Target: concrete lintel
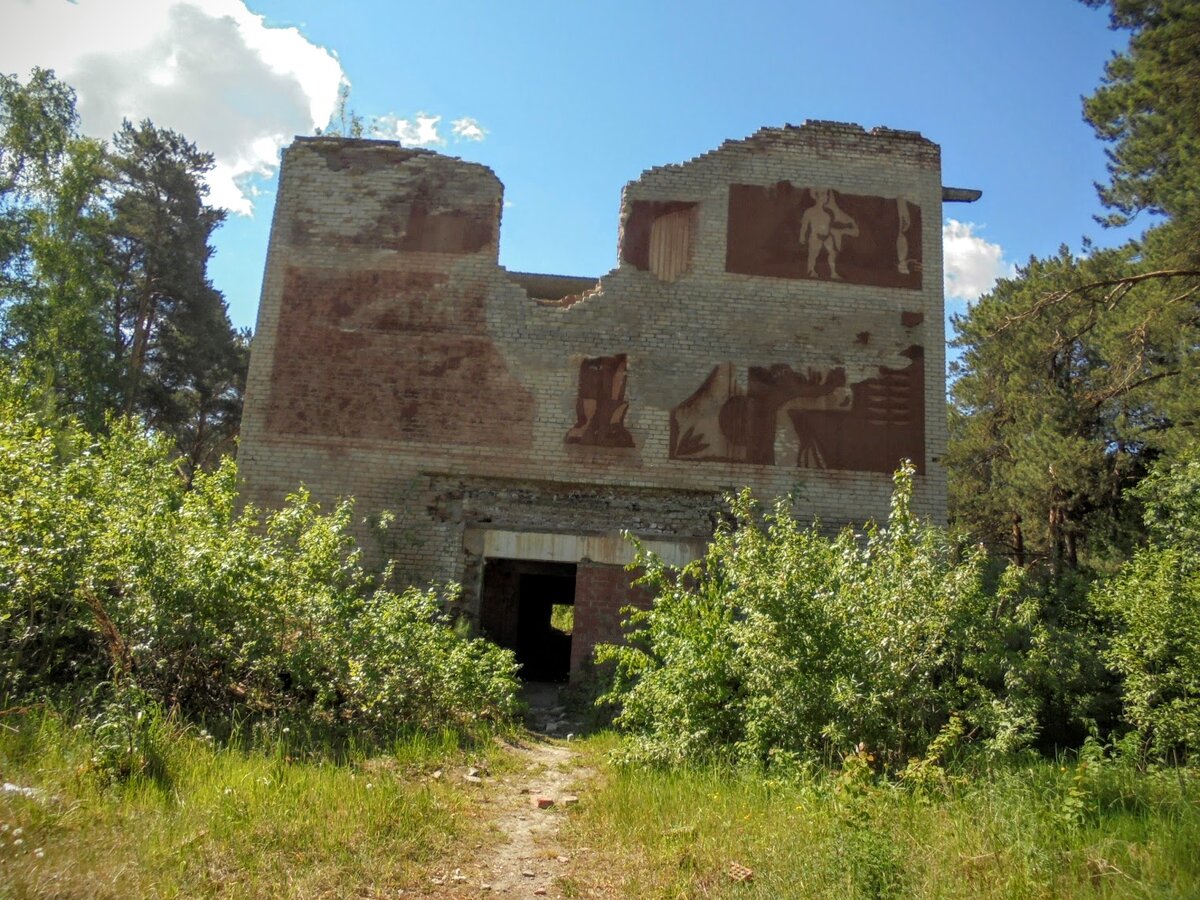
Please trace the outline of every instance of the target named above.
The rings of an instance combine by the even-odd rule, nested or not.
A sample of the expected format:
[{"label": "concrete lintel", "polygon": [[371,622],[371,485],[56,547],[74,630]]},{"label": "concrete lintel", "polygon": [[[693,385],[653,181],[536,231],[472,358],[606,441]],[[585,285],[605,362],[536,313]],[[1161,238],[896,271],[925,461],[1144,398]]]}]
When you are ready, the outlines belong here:
[{"label": "concrete lintel", "polygon": [[982,191],[978,189],[962,188],[943,186],[942,191],[942,198],[943,202],[974,202],[982,196]]},{"label": "concrete lintel", "polygon": [[[580,535],[467,528],[464,534],[464,547],[485,557],[575,563],[585,560],[600,564],[626,565],[634,559],[633,547],[617,533],[602,535]],[[644,539],[642,544],[672,566],[681,566],[701,556],[704,552],[705,542],[701,540],[683,541],[671,541]]]}]

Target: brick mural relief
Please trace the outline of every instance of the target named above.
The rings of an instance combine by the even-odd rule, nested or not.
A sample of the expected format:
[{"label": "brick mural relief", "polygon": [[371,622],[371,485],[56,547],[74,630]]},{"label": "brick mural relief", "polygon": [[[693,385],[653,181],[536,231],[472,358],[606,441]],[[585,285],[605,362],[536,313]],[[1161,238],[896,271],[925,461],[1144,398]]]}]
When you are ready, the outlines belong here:
[{"label": "brick mural relief", "polygon": [[742,371],[732,362],[717,365],[697,392],[671,411],[671,457],[678,459],[710,460],[771,465],[777,462],[777,449],[794,442],[788,412],[802,409],[845,410],[852,400],[843,369],[795,371],[789,366],[751,367]]},{"label": "brick mural relief", "polygon": [[726,270],[733,273],[784,278],[842,281],[854,284],[921,289],[921,206],[904,197],[880,197],[856,195],[821,187],[800,187],[784,180],[772,186],[730,184],[726,254]]},{"label": "brick mural relief", "polygon": [[844,409],[832,410],[793,408],[788,410],[797,447],[796,460],[780,457],[776,463],[780,465],[892,473],[903,458],[912,460],[918,473],[925,473],[924,349],[914,345],[902,353],[912,361],[904,368],[896,369],[880,366],[876,377],[850,385],[851,401]]},{"label": "brick mural relief", "polygon": [[485,289],[482,284],[461,283],[452,287],[445,273],[359,270],[350,274],[291,266],[285,273],[286,304],[281,311],[267,414],[268,427],[280,434],[427,441],[506,448],[527,447],[531,441],[534,402],[530,393],[513,375],[484,328]]},{"label": "brick mural relief", "polygon": [[923,472],[924,446],[923,350],[914,345],[902,354],[913,361],[903,369],[878,368],[878,376],[848,386],[844,368],[794,370],[790,365],[752,366],[742,370],[729,361],[716,366],[698,390],[671,411],[670,458],[677,459],[868,471],[891,472],[902,458],[911,458]]},{"label": "brick mural relief", "polygon": [[627,372],[627,356],[619,355],[585,359],[580,363],[576,406],[577,420],[564,439],[567,444],[617,448],[634,446],[633,438],[624,425],[624,417],[629,405],[625,395]]}]

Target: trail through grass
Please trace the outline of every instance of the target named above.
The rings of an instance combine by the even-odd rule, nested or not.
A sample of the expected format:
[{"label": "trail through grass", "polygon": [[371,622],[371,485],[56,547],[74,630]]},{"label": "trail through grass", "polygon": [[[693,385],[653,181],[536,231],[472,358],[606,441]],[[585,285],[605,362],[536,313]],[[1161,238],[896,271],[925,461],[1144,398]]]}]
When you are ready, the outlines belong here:
[{"label": "trail through grass", "polygon": [[[305,751],[282,735],[265,749],[221,748],[191,728],[166,741],[158,776],[106,787],[92,770],[87,739],[54,715],[0,718],[0,779],[21,789],[0,792],[0,897],[533,897],[664,898],[687,897],[1186,897],[1200,895],[1200,774],[1191,769],[1138,769],[1115,760],[1027,761],[934,778],[920,791],[877,779],[870,773],[810,773],[784,778],[718,767],[673,771],[613,767],[608,756],[619,740],[609,733],[570,743],[528,735],[464,746],[450,734],[405,738],[385,750]],[[539,795],[554,800],[553,808],[537,809]]]}]

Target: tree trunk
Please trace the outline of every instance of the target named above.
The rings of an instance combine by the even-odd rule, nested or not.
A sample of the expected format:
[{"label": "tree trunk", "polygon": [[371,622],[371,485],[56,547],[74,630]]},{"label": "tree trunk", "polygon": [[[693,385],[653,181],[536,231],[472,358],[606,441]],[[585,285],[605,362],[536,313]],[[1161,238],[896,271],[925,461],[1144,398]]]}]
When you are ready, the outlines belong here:
[{"label": "tree trunk", "polygon": [[1011,529],[1013,553],[1013,562],[1018,567],[1024,568],[1026,561],[1025,545],[1022,527],[1021,528],[1022,519],[1019,513],[1014,512],[1012,516]]},{"label": "tree trunk", "polygon": [[140,383],[145,357],[157,304],[152,282],[148,281],[139,298],[127,372],[126,387],[123,410],[127,416],[133,412]]},{"label": "tree trunk", "polygon": [[1053,574],[1056,578],[1061,574],[1064,554],[1063,515],[1061,507],[1057,502],[1051,502],[1048,517],[1048,527],[1051,558],[1051,569]]}]

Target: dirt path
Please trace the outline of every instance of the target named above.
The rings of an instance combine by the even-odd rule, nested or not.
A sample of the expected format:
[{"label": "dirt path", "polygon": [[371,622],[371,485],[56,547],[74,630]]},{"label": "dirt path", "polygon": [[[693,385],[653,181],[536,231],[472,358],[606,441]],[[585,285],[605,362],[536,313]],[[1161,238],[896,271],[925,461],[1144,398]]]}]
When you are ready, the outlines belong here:
[{"label": "dirt path", "polygon": [[556,840],[565,809],[575,801],[595,772],[580,766],[567,738],[571,725],[558,705],[558,690],[552,686],[532,685],[526,694],[530,707],[528,738],[516,743],[507,743],[505,748],[521,762],[519,770],[496,777],[482,771],[470,776],[479,787],[480,803],[490,826],[499,833],[499,843],[481,848],[469,862],[449,872],[436,873],[430,878],[431,895],[441,897],[474,897],[498,895],[514,898],[565,897],[560,880],[569,872],[571,859]]}]

